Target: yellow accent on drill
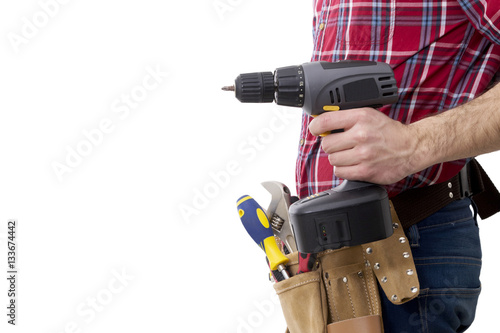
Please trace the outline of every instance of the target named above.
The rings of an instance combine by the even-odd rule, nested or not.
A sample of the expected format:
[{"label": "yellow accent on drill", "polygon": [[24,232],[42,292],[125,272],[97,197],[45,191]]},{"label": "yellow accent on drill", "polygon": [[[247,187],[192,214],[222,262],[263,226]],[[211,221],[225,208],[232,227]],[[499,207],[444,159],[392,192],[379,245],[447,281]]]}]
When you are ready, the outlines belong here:
[{"label": "yellow accent on drill", "polygon": [[256,212],[259,220],[262,225],[267,229],[269,228],[269,221],[266,215],[262,210],[263,209],[258,208]]},{"label": "yellow accent on drill", "polygon": [[244,213],[244,210],[240,209],[239,210],[239,216],[240,218],[243,217]]},{"label": "yellow accent on drill", "polygon": [[331,105],[325,105],[324,107],[323,105],[323,110],[326,111],[338,111],[340,110],[339,106]]}]

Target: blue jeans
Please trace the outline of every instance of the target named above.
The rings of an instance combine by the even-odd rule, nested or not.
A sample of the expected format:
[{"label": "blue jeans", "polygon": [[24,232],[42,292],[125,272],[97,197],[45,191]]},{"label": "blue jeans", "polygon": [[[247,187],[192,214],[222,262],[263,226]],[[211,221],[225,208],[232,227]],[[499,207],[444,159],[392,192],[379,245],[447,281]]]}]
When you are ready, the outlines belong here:
[{"label": "blue jeans", "polygon": [[384,293],[380,288],[385,333],[411,333],[416,332],[427,333],[437,332],[442,333],[463,332],[471,325],[474,319],[477,302],[481,289],[479,277],[481,268],[481,249],[479,235],[479,231],[475,217],[470,208],[472,202],[467,198],[452,203],[407,230],[406,234],[411,245],[421,288],[419,296],[411,301],[402,305],[393,305],[386,297]]}]

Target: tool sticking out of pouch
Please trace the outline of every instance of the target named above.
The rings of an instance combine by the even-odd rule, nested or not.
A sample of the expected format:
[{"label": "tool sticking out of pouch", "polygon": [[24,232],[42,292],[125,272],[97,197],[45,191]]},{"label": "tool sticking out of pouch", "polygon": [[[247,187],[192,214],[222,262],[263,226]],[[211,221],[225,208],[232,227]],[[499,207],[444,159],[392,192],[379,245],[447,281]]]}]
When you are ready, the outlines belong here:
[{"label": "tool sticking out of pouch", "polygon": [[[290,223],[290,219],[288,211],[291,204],[292,204],[299,199],[291,196],[289,188],[285,185],[277,181],[268,181],[261,183],[262,185],[272,196],[267,213],[270,218],[270,220],[274,234],[284,243],[285,254],[296,252],[297,248]],[[313,270],[315,265],[317,254],[315,253],[299,253],[298,256],[299,266],[297,274],[305,273]]]},{"label": "tool sticking out of pouch", "polygon": [[290,191],[286,185],[276,181],[269,181],[261,183],[262,185],[272,196],[271,201],[267,210],[267,215],[270,220],[274,235],[278,237],[284,244],[284,250],[285,254],[296,252],[297,250],[294,237],[289,220],[288,210],[293,200],[291,196]]},{"label": "tool sticking out of pouch", "polygon": [[237,207],[240,219],[247,232],[252,238],[266,254],[271,271],[277,270],[281,273],[284,279],[288,279],[289,275],[285,266],[289,260],[279,249],[269,221],[264,211],[261,207],[252,197],[246,195],[239,198],[237,202]]}]

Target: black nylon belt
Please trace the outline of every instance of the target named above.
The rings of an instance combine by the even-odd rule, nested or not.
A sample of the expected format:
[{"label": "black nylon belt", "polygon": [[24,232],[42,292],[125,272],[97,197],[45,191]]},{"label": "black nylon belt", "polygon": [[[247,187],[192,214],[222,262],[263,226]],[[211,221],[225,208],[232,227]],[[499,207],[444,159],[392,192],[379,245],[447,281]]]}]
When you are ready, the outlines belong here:
[{"label": "black nylon belt", "polygon": [[478,213],[481,219],[485,219],[500,211],[500,194],[491,181],[484,170],[475,159],[472,159],[461,172],[449,180],[445,182],[425,187],[407,190],[391,199],[397,214],[404,228],[406,229],[438,211],[442,208],[454,201],[469,197],[473,200],[478,209]]}]

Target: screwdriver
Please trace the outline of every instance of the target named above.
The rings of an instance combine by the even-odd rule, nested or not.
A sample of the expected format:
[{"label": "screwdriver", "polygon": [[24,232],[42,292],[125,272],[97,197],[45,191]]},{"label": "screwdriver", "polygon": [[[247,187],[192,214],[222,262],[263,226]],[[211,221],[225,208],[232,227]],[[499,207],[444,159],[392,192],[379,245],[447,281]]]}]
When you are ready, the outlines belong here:
[{"label": "screwdriver", "polygon": [[244,195],[238,199],[237,204],[238,213],[243,224],[248,233],[252,238],[266,254],[271,270],[278,270],[286,280],[290,277],[287,272],[285,266],[289,259],[279,250],[268,218],[261,206],[249,195]]}]

